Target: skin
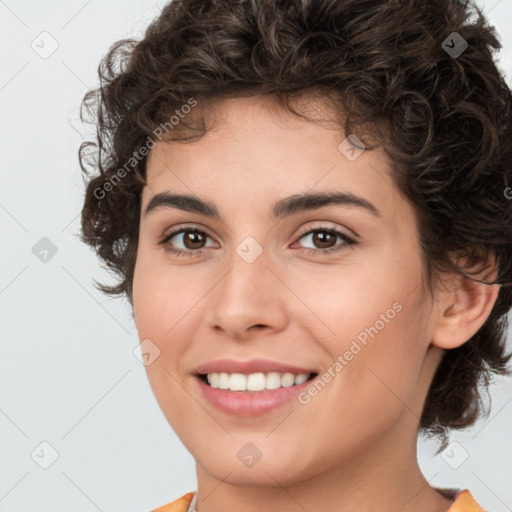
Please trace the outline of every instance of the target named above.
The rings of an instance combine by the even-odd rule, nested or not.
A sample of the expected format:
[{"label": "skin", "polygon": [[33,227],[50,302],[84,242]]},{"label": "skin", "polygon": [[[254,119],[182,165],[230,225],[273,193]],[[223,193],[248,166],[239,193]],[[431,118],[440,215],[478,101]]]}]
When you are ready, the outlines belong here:
[{"label": "skin", "polygon": [[[212,106],[216,127],[195,143],[156,144],[147,161],[147,183],[142,192],[142,213],[153,196],[160,192],[191,194],[216,205],[223,220],[164,206],[142,216],[133,290],[134,316],[140,339],[150,338],[162,352],[147,369],[151,386],[166,418],[196,461],[198,510],[202,512],[267,510],[280,512],[378,510],[383,512],[446,511],[452,503],[429,486],[417,464],[416,447],[420,416],[431,380],[444,352],[465,343],[485,321],[497,297],[498,286],[470,285],[466,280],[448,275],[433,298],[424,285],[416,219],[411,207],[391,180],[391,164],[381,149],[365,151],[351,163],[337,148],[346,137],[337,129],[301,120],[258,96],[217,100]],[[224,357],[245,360],[260,356],[326,372],[366,327],[372,326],[396,302],[403,307],[307,405],[295,400],[258,417],[241,417],[218,411],[202,395],[192,372],[201,363]],[[349,192],[370,201],[380,212],[381,218],[360,207],[336,204],[274,220],[270,210],[276,201],[292,194],[337,190]],[[203,230],[203,254],[195,257],[173,255],[157,242],[182,224]],[[355,238],[356,244],[331,254],[322,254],[323,247],[345,244],[339,237],[325,246],[306,232],[323,227],[333,228]],[[249,265],[235,249],[249,235],[264,249],[261,255]],[[236,454],[249,441],[262,453],[262,458],[250,468],[241,463]],[[185,246],[183,234],[177,235],[166,245],[191,252],[202,243]],[[328,113],[319,101],[315,111]]]}]

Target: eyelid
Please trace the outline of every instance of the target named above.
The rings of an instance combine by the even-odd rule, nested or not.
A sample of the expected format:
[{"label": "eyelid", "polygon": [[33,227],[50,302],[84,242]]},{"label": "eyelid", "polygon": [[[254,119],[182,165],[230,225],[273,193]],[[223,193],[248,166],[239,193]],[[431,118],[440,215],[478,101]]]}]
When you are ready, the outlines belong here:
[{"label": "eyelid", "polygon": [[[353,231],[342,228],[338,226],[329,226],[325,221],[320,225],[316,226],[316,225],[312,226],[310,225],[304,228],[301,228],[296,236],[297,238],[301,238],[304,234],[308,234],[312,231],[321,230],[330,230],[339,232],[346,237],[354,240],[355,241],[359,241],[359,235]],[[321,220],[317,222],[322,222]]]},{"label": "eyelid", "polygon": [[160,243],[165,240],[169,240],[169,237],[174,236],[184,231],[198,231],[202,232],[208,236],[209,238],[214,239],[214,238],[209,231],[204,225],[199,224],[197,225],[188,223],[184,223],[173,226],[171,230],[167,233],[157,237]]}]

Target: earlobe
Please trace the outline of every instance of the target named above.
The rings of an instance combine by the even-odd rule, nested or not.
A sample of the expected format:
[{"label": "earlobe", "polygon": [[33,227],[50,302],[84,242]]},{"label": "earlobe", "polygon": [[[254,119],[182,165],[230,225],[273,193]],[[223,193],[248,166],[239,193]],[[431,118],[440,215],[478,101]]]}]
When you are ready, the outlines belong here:
[{"label": "earlobe", "polygon": [[496,301],[500,286],[499,284],[487,284],[476,282],[468,278],[458,276],[450,283],[455,285],[439,292],[437,308],[437,318],[432,334],[432,344],[444,349],[458,348],[472,337],[486,321]]}]

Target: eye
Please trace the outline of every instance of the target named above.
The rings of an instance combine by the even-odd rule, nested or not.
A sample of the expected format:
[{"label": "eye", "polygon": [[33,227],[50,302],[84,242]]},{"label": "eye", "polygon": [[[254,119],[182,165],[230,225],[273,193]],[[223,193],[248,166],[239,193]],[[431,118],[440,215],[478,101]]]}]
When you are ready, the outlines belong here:
[{"label": "eye", "polygon": [[[317,227],[319,228],[312,229],[303,234],[298,240],[306,240],[320,247],[316,248],[308,248],[302,247],[303,250],[311,254],[322,254],[336,252],[349,248],[357,243],[354,239],[342,232],[333,228],[325,227]],[[341,239],[342,243],[336,243],[336,239]]]},{"label": "eye", "polygon": [[[206,239],[210,238],[205,232],[196,228],[187,227],[183,227],[164,236],[164,238],[157,243],[165,246],[165,250],[177,255],[198,256],[207,251],[203,250],[206,248],[205,243]],[[177,238],[175,243],[171,243],[171,239]],[[177,241],[178,246],[181,246],[177,248],[174,246]]]}]

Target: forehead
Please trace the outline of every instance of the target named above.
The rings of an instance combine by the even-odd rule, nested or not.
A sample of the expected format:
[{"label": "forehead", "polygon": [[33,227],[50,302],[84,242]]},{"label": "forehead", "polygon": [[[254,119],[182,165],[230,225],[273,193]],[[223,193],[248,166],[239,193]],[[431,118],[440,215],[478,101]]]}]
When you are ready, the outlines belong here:
[{"label": "forehead", "polygon": [[200,196],[215,202],[219,199],[237,202],[241,208],[257,207],[268,202],[273,202],[286,195],[332,189],[341,190],[363,197],[385,209],[396,210],[402,198],[391,177],[390,161],[382,149],[364,151],[352,162],[338,148],[346,137],[338,123],[341,115],[319,98],[303,98],[295,108],[315,122],[299,118],[276,104],[274,99],[261,96],[216,99],[208,104],[205,119],[209,131],[195,142],[158,142],[149,155],[147,163],[147,185],[143,192],[143,205],[147,205],[152,195],[164,191],[175,191]]}]

